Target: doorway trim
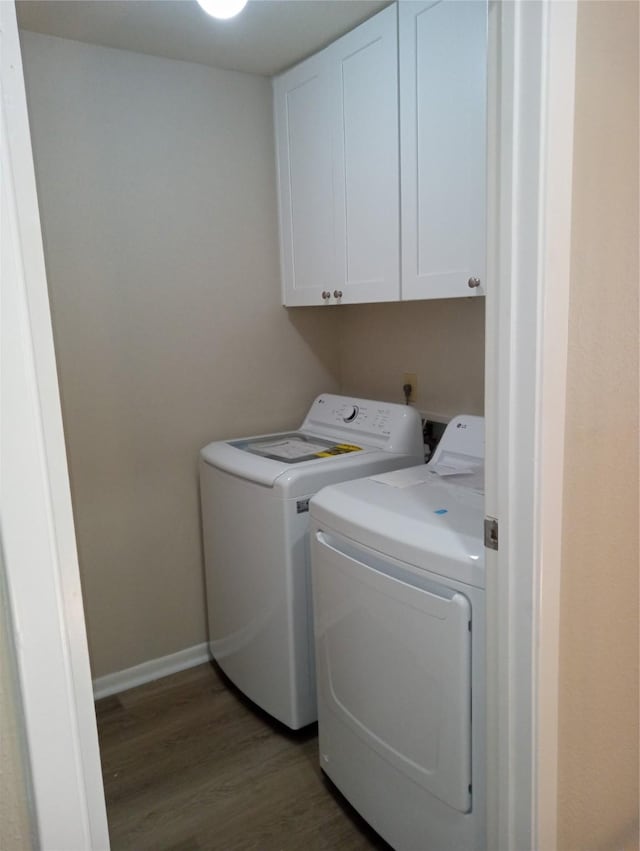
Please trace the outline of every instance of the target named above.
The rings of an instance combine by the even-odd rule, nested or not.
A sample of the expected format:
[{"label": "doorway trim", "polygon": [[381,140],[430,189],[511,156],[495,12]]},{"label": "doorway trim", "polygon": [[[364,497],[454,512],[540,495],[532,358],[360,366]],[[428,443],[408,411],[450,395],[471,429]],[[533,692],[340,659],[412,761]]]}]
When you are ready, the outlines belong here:
[{"label": "doorway trim", "polygon": [[541,0],[537,2],[503,2],[494,6],[493,34],[498,46],[495,67],[490,68],[497,154],[489,166],[489,184],[499,187],[489,209],[489,262],[486,310],[486,376],[487,458],[486,513],[499,520],[499,550],[487,550],[488,648],[488,752],[488,848],[555,851],[557,847],[557,808],[559,616],[566,381],[570,270],[573,137],[577,1]]},{"label": "doorway trim", "polygon": [[15,689],[24,742],[31,827],[36,848],[96,851],[109,848],[108,832],[66,457],[40,223],[16,14],[14,3],[0,2],[0,100],[2,175],[2,288],[0,293],[1,423],[2,562],[13,642],[9,649],[16,666]]}]

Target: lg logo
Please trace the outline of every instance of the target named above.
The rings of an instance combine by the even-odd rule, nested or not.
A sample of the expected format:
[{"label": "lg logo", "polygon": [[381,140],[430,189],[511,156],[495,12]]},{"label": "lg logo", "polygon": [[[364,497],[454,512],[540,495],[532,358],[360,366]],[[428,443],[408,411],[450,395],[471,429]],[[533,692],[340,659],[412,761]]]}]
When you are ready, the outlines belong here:
[{"label": "lg logo", "polygon": [[467,428],[467,424],[463,423],[458,423],[456,427],[459,429],[465,429]]}]

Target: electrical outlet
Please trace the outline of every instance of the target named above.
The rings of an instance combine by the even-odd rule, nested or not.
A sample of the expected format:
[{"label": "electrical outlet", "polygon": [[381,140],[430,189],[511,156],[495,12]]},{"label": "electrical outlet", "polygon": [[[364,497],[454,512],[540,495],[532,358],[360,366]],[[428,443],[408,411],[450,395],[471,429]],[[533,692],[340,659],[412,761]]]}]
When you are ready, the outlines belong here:
[{"label": "electrical outlet", "polygon": [[412,403],[416,403],[418,386],[417,381],[417,374],[413,373],[403,373],[403,378],[402,385],[409,384],[411,385],[411,393],[408,401]]}]

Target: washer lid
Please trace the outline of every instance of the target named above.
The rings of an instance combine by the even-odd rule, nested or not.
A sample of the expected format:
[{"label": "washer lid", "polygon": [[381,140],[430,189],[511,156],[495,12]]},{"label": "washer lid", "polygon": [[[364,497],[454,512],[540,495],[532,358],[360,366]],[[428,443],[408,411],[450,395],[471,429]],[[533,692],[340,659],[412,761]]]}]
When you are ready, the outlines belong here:
[{"label": "washer lid", "polygon": [[301,432],[292,432],[276,436],[270,435],[253,438],[230,441],[230,445],[242,451],[288,464],[294,464],[319,458],[325,458],[362,451],[363,447],[354,444],[340,443],[322,438],[308,435]]},{"label": "washer lid", "polygon": [[377,451],[369,446],[341,443],[300,431],[258,436],[237,440],[213,442],[200,451],[202,461],[213,467],[260,484],[272,487],[283,474],[315,467],[325,462],[337,462],[340,458],[353,460]]},{"label": "washer lid", "polygon": [[310,505],[311,517],[320,529],[331,529],[349,538],[408,564],[478,587],[484,588],[484,547],[483,542],[484,498],[477,488],[455,484],[432,473],[422,465],[404,470],[326,487],[312,498]]}]

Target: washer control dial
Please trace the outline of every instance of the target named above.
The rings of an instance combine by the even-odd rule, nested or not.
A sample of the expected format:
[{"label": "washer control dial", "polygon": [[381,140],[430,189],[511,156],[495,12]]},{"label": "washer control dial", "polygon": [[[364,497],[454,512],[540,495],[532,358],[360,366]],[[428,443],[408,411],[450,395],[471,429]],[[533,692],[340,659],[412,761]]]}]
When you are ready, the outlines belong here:
[{"label": "washer control dial", "polygon": [[347,407],[343,414],[343,421],[346,423],[353,422],[356,418],[359,412],[358,406],[354,405]]}]

